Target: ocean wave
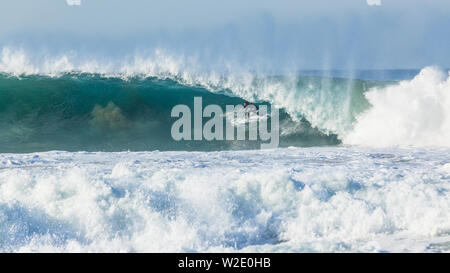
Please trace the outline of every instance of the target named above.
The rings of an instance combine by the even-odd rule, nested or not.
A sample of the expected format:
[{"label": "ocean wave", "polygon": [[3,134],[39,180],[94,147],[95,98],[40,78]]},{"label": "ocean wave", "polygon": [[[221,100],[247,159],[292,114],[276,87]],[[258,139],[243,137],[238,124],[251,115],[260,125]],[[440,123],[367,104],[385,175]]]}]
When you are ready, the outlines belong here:
[{"label": "ocean wave", "polygon": [[[114,77],[106,77],[96,74],[65,74],[58,77],[35,76],[37,75],[16,77],[0,76],[0,151],[13,153],[55,150],[77,151],[172,150],[209,150],[252,149],[259,148],[261,141],[205,141],[175,141],[171,135],[171,127],[175,119],[170,116],[172,108],[180,104],[187,105],[194,109],[194,97],[201,97],[204,105],[215,104],[225,109],[227,105],[242,105],[244,99],[221,92],[212,92],[202,87],[183,84],[170,79],[146,78],[123,79]],[[339,143],[335,135],[325,134],[312,126],[307,120],[295,121],[282,109],[280,113],[281,133],[280,146],[311,146],[334,145]],[[269,103],[260,101],[260,105]]]},{"label": "ocean wave", "polygon": [[[327,76],[300,76],[295,73],[275,74],[247,69],[242,65],[225,60],[220,60],[214,65],[204,66],[195,57],[172,55],[164,50],[156,50],[146,54],[141,53],[113,59],[82,56],[74,52],[49,57],[44,54],[33,55],[24,50],[4,47],[1,54],[0,71],[4,73],[3,81],[12,78],[28,80],[34,76],[52,77],[56,82],[47,79],[47,84],[54,84],[63,78],[68,89],[76,88],[77,81],[89,81],[96,77],[101,89],[116,88],[116,96],[128,83],[130,88],[152,90],[157,86],[156,81],[165,81],[164,85],[185,90],[189,89],[188,94],[203,90],[215,96],[209,103],[214,101],[240,103],[244,100],[266,103],[278,108],[288,115],[289,121],[283,121],[282,136],[290,135],[290,139],[297,137],[298,143],[290,142],[290,145],[316,145],[345,143],[353,145],[382,146],[408,145],[417,146],[431,145],[448,146],[449,98],[448,80],[443,72],[436,68],[424,68],[413,80],[397,81],[360,80],[351,78],[335,78]],[[111,99],[104,101],[110,93],[98,90],[86,83],[90,91],[83,93],[104,94],[99,107],[105,107],[110,101],[120,108],[121,103]],[[310,134],[317,137],[318,141],[302,141]],[[122,80],[121,87],[110,84],[116,80]],[[223,94],[231,98],[240,98],[235,100],[217,96]],[[26,127],[14,130],[28,132]],[[187,94],[185,102],[191,96]],[[173,104],[163,101],[168,106]]]}]

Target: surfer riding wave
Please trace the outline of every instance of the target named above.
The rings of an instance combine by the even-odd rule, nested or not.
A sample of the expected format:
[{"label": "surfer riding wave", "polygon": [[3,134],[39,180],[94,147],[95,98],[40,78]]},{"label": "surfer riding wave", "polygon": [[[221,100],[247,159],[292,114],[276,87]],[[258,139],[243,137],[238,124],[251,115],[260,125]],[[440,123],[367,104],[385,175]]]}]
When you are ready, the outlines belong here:
[{"label": "surfer riding wave", "polygon": [[259,117],[259,107],[257,105],[247,102],[249,101],[244,101],[244,108],[246,120],[249,120],[251,115],[254,114],[258,117]]}]

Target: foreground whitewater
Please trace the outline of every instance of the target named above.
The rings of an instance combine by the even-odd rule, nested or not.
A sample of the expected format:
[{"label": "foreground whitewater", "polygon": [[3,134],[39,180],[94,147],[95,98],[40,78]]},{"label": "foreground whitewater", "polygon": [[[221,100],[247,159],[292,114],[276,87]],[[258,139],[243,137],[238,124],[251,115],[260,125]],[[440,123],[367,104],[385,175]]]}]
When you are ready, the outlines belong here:
[{"label": "foreground whitewater", "polygon": [[317,147],[313,148],[286,148],[256,151],[190,152],[123,152],[119,153],[57,152],[0,155],[0,252],[80,252],[177,252],[181,251],[232,252],[236,251],[281,252],[329,251],[334,252],[450,252],[450,148],[383,148]]}]

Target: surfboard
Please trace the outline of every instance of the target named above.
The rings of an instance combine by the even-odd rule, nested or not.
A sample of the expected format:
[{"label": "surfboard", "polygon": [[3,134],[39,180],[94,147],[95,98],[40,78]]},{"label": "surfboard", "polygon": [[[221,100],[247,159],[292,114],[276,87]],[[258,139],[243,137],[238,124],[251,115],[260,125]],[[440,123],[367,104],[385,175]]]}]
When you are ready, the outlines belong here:
[{"label": "surfboard", "polygon": [[259,121],[267,120],[270,116],[268,114],[262,115],[251,114],[249,118],[247,118],[245,114],[243,115],[239,115],[235,116],[235,112],[233,111],[231,112],[224,113],[227,121],[235,126],[239,125],[243,125],[247,123],[255,123]]}]

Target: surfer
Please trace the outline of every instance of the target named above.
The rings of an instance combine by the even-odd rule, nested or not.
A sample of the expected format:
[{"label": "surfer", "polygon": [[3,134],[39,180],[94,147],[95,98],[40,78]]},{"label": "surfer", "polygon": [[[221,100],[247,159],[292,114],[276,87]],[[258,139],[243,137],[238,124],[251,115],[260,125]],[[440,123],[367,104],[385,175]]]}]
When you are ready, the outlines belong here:
[{"label": "surfer", "polygon": [[259,107],[254,104],[247,102],[249,101],[244,101],[244,109],[246,117],[246,120],[249,120],[250,118],[250,114],[256,114],[256,116],[259,116],[258,109],[259,111]]}]

